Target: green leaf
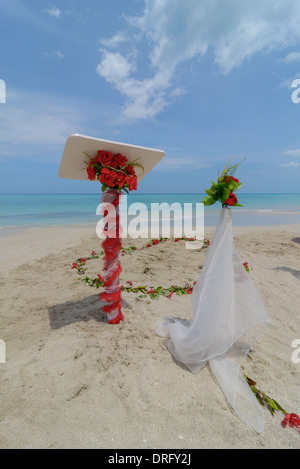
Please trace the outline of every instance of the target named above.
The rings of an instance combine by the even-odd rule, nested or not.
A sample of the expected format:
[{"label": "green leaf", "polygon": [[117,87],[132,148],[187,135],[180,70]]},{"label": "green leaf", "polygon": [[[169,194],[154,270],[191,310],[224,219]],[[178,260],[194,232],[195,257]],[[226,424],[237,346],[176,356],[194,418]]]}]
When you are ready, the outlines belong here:
[{"label": "green leaf", "polygon": [[204,205],[209,206],[214,204],[217,200],[214,198],[210,196],[208,196],[204,198],[202,202],[203,202]]},{"label": "green leaf", "polygon": [[266,397],[266,400],[269,406],[271,414],[272,414],[273,417],[276,409],[277,410],[274,405],[272,399]]},{"label": "green leaf", "polygon": [[277,410],[281,411],[285,413],[287,412],[278,404],[278,402],[273,399],[273,401],[275,404],[277,408]]},{"label": "green leaf", "polygon": [[234,206],[243,207],[244,207],[244,206],[238,203],[237,203],[235,204],[234,205]]},{"label": "green leaf", "polygon": [[153,299],[157,299],[159,295],[156,293],[150,293],[150,298]]},{"label": "green leaf", "polygon": [[275,411],[281,411],[285,412],[283,408],[273,399],[266,397],[266,400],[270,408],[270,410],[273,416]]},{"label": "green leaf", "polygon": [[221,199],[222,203],[223,203],[227,200],[230,195],[230,189],[225,187],[223,190],[223,193]]},{"label": "green leaf", "polygon": [[261,395],[260,397],[258,390],[254,387],[256,386],[250,386],[252,391],[253,391],[259,403],[263,406],[264,406],[263,399],[262,401]]},{"label": "green leaf", "polygon": [[239,183],[235,181],[231,180],[228,185],[228,189],[229,188],[232,190],[236,190],[241,183]]},{"label": "green leaf", "polygon": [[146,298],[148,296],[146,295],[139,295],[139,298]]}]

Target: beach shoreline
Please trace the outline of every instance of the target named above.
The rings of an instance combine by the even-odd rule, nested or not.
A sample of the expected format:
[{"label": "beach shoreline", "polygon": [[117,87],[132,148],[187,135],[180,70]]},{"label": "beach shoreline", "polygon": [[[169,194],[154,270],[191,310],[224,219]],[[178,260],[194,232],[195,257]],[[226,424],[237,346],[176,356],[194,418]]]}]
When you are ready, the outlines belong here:
[{"label": "beach shoreline", "polygon": [[[98,298],[100,291],[85,284],[71,266],[76,259],[89,256],[93,250],[100,254],[102,247],[94,226],[59,226],[53,227],[28,228],[12,235],[0,238],[1,339],[6,343],[6,364],[0,364],[1,389],[0,448],[138,448],[173,449],[206,448],[300,448],[299,435],[295,429],[280,426],[284,414],[276,413],[274,417],[265,408],[265,428],[260,435],[241,421],[232,411],[208,367],[195,376],[173,361],[162,339],[153,333],[158,319],[165,315],[191,319],[192,309],[189,295],[154,300],[123,291],[125,321],[116,327],[108,325]],[[300,224],[234,228],[234,241],[243,262],[248,262],[251,278],[261,297],[271,321],[270,325],[240,367],[265,393],[279,402],[287,412],[300,413],[299,392],[300,365],[292,362],[292,341],[299,338]],[[186,250],[184,241],[175,244],[172,240],[145,249],[148,239],[123,239],[123,247],[136,246],[137,250],[121,257],[122,266],[121,283],[151,287],[190,284],[200,276],[207,249]],[[93,277],[102,272],[102,258],[88,261],[86,275]],[[204,236],[210,240],[215,228],[206,226]]]}]

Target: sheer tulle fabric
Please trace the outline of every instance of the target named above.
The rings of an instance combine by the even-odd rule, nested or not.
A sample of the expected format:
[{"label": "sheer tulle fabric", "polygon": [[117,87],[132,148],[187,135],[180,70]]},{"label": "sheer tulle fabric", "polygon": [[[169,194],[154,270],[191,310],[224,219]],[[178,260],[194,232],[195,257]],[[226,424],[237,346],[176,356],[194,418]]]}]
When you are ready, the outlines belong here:
[{"label": "sheer tulle fabric", "polygon": [[230,404],[240,418],[260,433],[263,428],[264,411],[239,370],[240,365],[246,356],[250,348],[262,332],[269,319],[259,296],[243,265],[238,253],[233,243],[232,212],[230,208],[222,208],[216,229],[210,246],[207,252],[205,262],[200,276],[196,284],[191,298],[193,307],[193,319],[189,321],[170,317],[161,318],[156,325],[156,333],[161,336],[170,338],[168,348],[177,361],[181,362],[193,372],[197,373],[209,362],[210,367]]}]

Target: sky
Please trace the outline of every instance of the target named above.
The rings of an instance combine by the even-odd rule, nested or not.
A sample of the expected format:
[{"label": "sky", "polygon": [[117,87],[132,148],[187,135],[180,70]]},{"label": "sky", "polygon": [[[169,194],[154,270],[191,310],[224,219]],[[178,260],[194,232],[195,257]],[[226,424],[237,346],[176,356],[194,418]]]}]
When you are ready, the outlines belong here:
[{"label": "sky", "polygon": [[73,133],[163,150],[167,155],[140,183],[138,193],[203,193],[233,156],[233,163],[244,160],[236,175],[244,185],[244,193],[300,193],[300,0],[153,0],[108,1],[98,0],[53,0],[0,0],[0,193],[96,193],[101,190],[97,182],[58,179],[58,170],[67,137]]}]

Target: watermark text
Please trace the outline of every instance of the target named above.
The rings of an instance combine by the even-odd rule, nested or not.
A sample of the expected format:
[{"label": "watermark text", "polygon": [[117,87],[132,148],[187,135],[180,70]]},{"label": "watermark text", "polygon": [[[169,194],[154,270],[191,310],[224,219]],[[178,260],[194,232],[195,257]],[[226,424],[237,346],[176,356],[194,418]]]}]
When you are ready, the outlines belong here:
[{"label": "watermark text", "polygon": [[5,104],[6,102],[6,85],[4,80],[2,79],[0,79],[0,103]]},{"label": "watermark text", "polygon": [[0,340],[0,364],[2,364],[6,363],[6,346],[5,342],[1,339]]},{"label": "watermark text", "polygon": [[291,98],[293,103],[297,104],[300,103],[300,79],[294,79],[291,86],[292,88],[296,88],[295,91],[293,91]]},{"label": "watermark text", "polygon": [[[197,249],[202,247],[204,238],[204,207],[203,203],[185,203],[183,205],[174,201],[171,205],[165,202],[159,203],[152,203],[149,209],[145,203],[133,203],[128,206],[127,196],[125,194],[118,210],[113,204],[107,203],[103,203],[97,206],[96,214],[102,216],[97,224],[96,231],[98,237],[102,239],[108,236],[113,238],[119,235],[121,239],[129,237],[133,239],[142,238],[178,238],[193,239],[193,242],[186,241],[186,249]],[[120,227],[118,231],[117,217],[119,220]],[[120,210],[120,217],[117,211]]]},{"label": "watermark text", "polygon": [[293,363],[297,364],[300,363],[300,339],[295,339],[292,343],[291,347],[296,348],[296,349],[292,354],[292,359]]}]

